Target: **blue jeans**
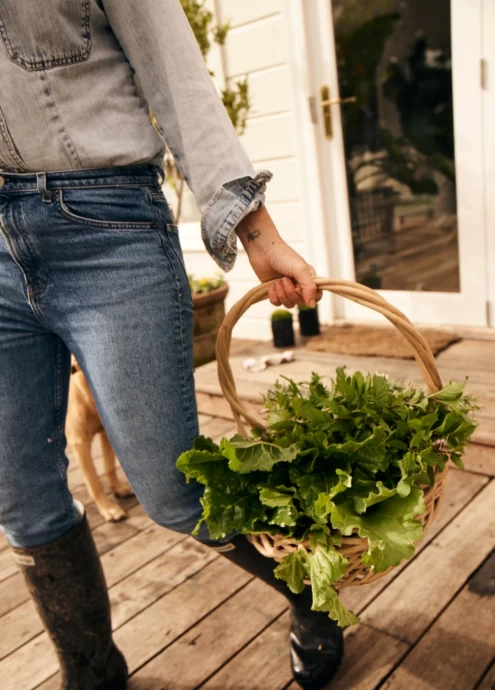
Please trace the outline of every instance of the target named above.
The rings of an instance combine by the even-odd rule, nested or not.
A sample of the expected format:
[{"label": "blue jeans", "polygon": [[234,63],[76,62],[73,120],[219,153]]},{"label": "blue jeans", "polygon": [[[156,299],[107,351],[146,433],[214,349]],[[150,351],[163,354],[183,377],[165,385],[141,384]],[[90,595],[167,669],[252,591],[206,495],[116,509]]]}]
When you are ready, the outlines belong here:
[{"label": "blue jeans", "polygon": [[88,380],[107,434],[140,502],[154,521],[175,531],[190,532],[199,518],[202,486],[186,483],[174,463],[181,452],[189,448],[198,432],[194,389],[192,344],[193,318],[192,302],[177,231],[160,187],[158,168],[140,166],[52,173],[0,174],[0,260],[0,524],[12,545],[23,547],[39,546],[57,538],[77,524],[80,514],[68,489],[64,430],[70,374],[70,352],[74,353]]}]

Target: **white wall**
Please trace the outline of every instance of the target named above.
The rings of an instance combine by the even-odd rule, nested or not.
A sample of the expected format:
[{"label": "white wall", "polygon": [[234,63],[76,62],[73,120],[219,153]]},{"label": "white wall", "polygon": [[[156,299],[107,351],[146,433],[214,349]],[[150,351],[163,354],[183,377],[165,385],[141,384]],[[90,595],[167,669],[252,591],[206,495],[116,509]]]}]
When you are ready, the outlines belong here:
[{"label": "white wall", "polygon": [[[283,237],[298,251],[305,253],[305,236],[303,195],[300,174],[301,167],[298,152],[298,134],[295,120],[292,78],[289,65],[290,45],[287,11],[287,0],[213,0],[218,21],[229,21],[231,25],[221,62],[218,55],[213,55],[216,78],[224,65],[226,79],[233,80],[248,77],[252,109],[242,141],[256,169],[266,168],[273,172],[274,178],[267,187],[267,206]],[[202,247],[197,225],[192,223],[181,228],[181,239],[188,271],[197,275],[211,275],[217,267]],[[238,337],[253,338],[271,337],[268,317],[273,308],[267,302],[254,306],[235,330]],[[236,267],[227,276],[230,287],[228,307],[258,282],[241,247]]]}]

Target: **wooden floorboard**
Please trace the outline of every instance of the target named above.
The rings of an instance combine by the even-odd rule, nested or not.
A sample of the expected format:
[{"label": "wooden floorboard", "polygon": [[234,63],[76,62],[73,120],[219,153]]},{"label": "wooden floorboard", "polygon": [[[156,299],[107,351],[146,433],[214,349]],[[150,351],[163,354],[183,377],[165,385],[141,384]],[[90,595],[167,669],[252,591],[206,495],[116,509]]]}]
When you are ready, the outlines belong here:
[{"label": "wooden floorboard", "polygon": [[[467,365],[471,388],[483,398],[481,445],[474,445],[467,451],[466,472],[450,471],[442,510],[413,559],[375,584],[342,591],[344,602],[360,614],[363,622],[345,632],[346,648],[343,664],[329,688],[340,690],[495,690],[495,598],[492,592],[495,537],[495,447],[495,394],[494,343],[463,341],[438,356],[442,377],[458,378]],[[187,537],[157,527],[133,498],[125,501],[130,517],[121,523],[105,523],[89,497],[80,470],[71,462],[69,481],[76,497],[84,502],[108,582],[116,641],[126,654],[132,674],[128,690],[298,690],[291,680],[287,638],[289,620],[285,600],[216,553]],[[56,658],[8,549],[5,537],[0,535],[0,687],[4,690],[59,690]],[[195,373],[204,405],[199,419],[201,432],[218,440],[236,432],[226,401],[219,396],[215,367],[208,365]],[[253,377],[239,367],[244,356],[267,353],[266,344],[253,349],[245,342],[237,347],[237,369],[240,379],[239,389],[251,400],[252,409],[259,409],[260,394],[270,385],[277,372],[269,370]],[[343,357],[297,351],[299,360],[292,370],[280,366],[279,373],[306,378],[310,369],[333,371]],[[348,367],[394,372],[417,377],[414,363],[355,357]]]},{"label": "wooden floorboard", "polygon": [[475,498],[414,560],[364,611],[361,616],[363,622],[405,641],[414,644],[462,587],[465,582],[491,552],[495,543],[495,482],[491,481]]},{"label": "wooden floorboard", "polygon": [[29,593],[20,572],[15,572],[11,576],[0,583],[0,618],[2,617],[10,611],[23,603],[29,598]]},{"label": "wooden floorboard", "polygon": [[479,444],[468,447],[464,460],[465,469],[474,472],[484,475],[495,477],[495,447],[480,445]]},{"label": "wooden floorboard", "polygon": [[287,612],[274,621],[234,657],[220,668],[210,679],[200,686],[202,690],[283,690],[291,680],[290,660],[287,651],[287,644],[289,620],[289,613]]},{"label": "wooden floorboard", "polygon": [[169,593],[162,597],[155,603],[140,613],[116,631],[115,640],[126,656],[132,673],[149,661],[234,594],[249,581],[250,577],[231,564],[220,559],[216,559]]},{"label": "wooden floorboard", "polygon": [[492,660],[495,650],[495,554],[493,554],[453,600],[383,686],[384,690],[431,690],[440,677],[445,688],[468,690],[474,690],[484,674],[484,670]]},{"label": "wooden floorboard", "polygon": [[477,686],[476,690],[495,690],[495,660],[487,671],[482,680]]},{"label": "wooden floorboard", "polygon": [[287,608],[287,603],[283,596],[274,594],[272,590],[260,580],[255,580],[239,591],[220,607],[194,626],[136,673],[130,686],[130,690],[162,690],[165,677],[167,690],[182,690],[186,688],[195,688],[211,676],[220,667],[265,629]]}]

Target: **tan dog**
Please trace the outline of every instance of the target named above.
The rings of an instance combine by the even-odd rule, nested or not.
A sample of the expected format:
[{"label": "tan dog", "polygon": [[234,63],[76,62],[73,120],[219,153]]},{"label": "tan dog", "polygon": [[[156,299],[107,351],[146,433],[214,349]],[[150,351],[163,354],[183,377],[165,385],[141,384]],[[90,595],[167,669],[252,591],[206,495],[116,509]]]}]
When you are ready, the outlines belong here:
[{"label": "tan dog", "polygon": [[118,521],[128,516],[125,511],[118,503],[106,495],[100,478],[95,468],[91,454],[91,445],[96,434],[100,433],[104,470],[110,490],[117,497],[125,497],[134,495],[130,484],[126,481],[122,481],[117,475],[117,463],[115,454],[103,426],[87,381],[77,362],[73,356],[72,361],[72,371],[66,425],[66,434],[69,445],[80,467],[90,495],[103,518],[108,521]]}]

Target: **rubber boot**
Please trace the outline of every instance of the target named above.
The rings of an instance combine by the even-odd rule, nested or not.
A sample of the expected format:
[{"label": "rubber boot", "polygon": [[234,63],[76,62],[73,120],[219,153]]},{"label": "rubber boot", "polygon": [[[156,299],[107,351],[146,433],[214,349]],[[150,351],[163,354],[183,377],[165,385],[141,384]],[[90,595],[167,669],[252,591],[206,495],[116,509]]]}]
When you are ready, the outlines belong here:
[{"label": "rubber boot", "polygon": [[110,607],[106,584],[101,563],[85,516],[80,523],[59,539],[42,546],[27,549],[13,548],[14,557],[25,578],[28,588],[47,631],[55,647],[61,670],[61,690],[125,690],[128,676],[125,658],[112,642]]},{"label": "rubber boot", "polygon": [[293,677],[304,690],[319,690],[325,687],[335,674],[343,658],[343,633],[340,627],[324,613],[311,610],[312,593],[308,586],[302,594],[293,594],[285,582],[274,577],[275,562],[259,553],[251,543],[242,535],[238,535],[228,544],[219,547],[212,546],[226,558],[251,574],[254,575],[285,596],[291,606],[290,648]]}]

